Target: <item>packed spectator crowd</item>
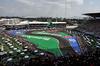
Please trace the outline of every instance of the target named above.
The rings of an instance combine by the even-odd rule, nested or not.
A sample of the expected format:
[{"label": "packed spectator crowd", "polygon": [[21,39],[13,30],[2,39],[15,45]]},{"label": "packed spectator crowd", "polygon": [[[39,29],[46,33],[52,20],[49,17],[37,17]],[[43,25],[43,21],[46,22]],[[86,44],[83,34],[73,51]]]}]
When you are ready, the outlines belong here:
[{"label": "packed spectator crowd", "polygon": [[100,26],[100,20],[89,20],[87,21],[82,24],[77,28],[76,29],[86,32],[100,36],[100,28],[99,30]]},{"label": "packed spectator crowd", "polygon": [[92,54],[82,54],[78,56],[72,55],[68,55],[68,54],[64,56],[58,56],[60,57],[56,56],[51,57],[46,55],[40,56],[37,58],[31,58],[18,60],[15,62],[8,62],[4,64],[3,65],[1,61],[0,64],[0,66],[100,66],[100,56],[99,58],[100,54],[98,57],[98,54],[94,53]]}]

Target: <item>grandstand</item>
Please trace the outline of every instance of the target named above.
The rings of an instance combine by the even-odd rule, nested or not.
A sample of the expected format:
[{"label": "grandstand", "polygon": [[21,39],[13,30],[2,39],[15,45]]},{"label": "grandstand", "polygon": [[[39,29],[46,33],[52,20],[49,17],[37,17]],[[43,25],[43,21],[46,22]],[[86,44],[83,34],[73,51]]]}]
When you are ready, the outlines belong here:
[{"label": "grandstand", "polygon": [[[100,52],[100,49],[97,48],[100,48],[100,39],[99,41],[100,37],[100,28],[99,30],[100,26],[100,13],[86,13],[88,14],[84,14],[82,15],[87,15],[92,17],[92,19],[90,19],[80,25],[76,28],[73,30],[83,33],[82,38],[83,36],[83,38],[86,42],[88,46],[92,51],[96,51]],[[87,35],[89,36],[86,36]],[[100,53],[99,52],[99,54],[100,54]]]},{"label": "grandstand", "polygon": [[6,27],[7,31],[9,29],[31,29],[44,28],[66,28],[66,22],[41,22],[35,21],[31,22],[27,21],[20,21],[20,19],[12,19],[14,20],[9,20],[5,23],[7,24],[2,24]]},{"label": "grandstand", "polygon": [[99,27],[100,23],[100,13],[88,13],[83,15],[87,15],[90,16],[94,19],[91,19],[85,22],[76,28],[76,29],[81,31],[84,32],[88,32],[86,33],[91,34],[97,37],[100,37],[100,28],[99,30],[100,26]]}]

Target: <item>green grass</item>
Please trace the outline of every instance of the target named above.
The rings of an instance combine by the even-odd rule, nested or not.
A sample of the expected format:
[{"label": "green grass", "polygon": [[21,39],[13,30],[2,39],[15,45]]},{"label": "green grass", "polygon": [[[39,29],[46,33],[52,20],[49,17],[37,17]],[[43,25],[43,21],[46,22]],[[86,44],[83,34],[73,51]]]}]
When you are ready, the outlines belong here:
[{"label": "green grass", "polygon": [[[43,49],[47,51],[51,52],[58,55],[58,56],[62,55],[62,54],[59,48],[59,44],[57,40],[53,38],[44,36],[40,36],[26,35],[21,35],[19,36],[27,37],[27,40],[38,45],[39,45],[38,48]],[[46,41],[46,39],[47,39],[47,40]]]}]

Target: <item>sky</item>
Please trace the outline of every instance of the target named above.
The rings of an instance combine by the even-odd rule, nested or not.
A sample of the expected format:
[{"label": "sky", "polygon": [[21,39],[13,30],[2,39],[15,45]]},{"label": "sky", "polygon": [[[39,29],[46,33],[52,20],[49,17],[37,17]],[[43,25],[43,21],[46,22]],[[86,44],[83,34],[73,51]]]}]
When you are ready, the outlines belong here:
[{"label": "sky", "polygon": [[81,14],[88,13],[95,13],[100,12],[100,0],[0,0],[0,16],[16,16],[27,17],[25,16],[32,17],[55,17],[53,18],[57,17],[70,18],[79,17],[83,17],[85,16]]}]

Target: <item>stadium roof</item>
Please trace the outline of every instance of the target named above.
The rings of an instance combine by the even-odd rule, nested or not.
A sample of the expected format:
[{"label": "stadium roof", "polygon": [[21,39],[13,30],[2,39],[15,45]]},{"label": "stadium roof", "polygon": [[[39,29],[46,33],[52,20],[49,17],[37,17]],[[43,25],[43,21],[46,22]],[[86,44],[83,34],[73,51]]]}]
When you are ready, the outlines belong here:
[{"label": "stadium roof", "polygon": [[100,17],[100,13],[88,13],[84,14],[81,15],[87,15],[95,18],[96,17]]}]

